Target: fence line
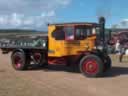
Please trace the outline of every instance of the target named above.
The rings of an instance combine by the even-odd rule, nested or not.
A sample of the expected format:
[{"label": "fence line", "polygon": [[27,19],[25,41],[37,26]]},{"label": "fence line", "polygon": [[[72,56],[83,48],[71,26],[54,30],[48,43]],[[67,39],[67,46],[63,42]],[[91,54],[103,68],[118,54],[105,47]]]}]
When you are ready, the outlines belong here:
[{"label": "fence line", "polygon": [[[117,55],[113,54],[111,55],[110,55],[113,61],[119,62],[119,57],[120,55],[115,54]],[[123,62],[128,62],[128,55],[124,55],[122,61]]]}]

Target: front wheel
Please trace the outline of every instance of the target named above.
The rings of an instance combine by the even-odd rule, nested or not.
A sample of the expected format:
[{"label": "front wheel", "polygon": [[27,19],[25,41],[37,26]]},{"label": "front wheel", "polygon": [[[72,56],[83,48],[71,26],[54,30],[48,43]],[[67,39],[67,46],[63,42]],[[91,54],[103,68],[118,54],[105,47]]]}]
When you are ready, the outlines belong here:
[{"label": "front wheel", "polygon": [[81,61],[80,62],[80,70],[85,76],[90,77],[98,77],[102,76],[103,72],[103,70],[104,66],[102,61],[98,56],[94,55],[89,55],[84,57],[83,57]]}]

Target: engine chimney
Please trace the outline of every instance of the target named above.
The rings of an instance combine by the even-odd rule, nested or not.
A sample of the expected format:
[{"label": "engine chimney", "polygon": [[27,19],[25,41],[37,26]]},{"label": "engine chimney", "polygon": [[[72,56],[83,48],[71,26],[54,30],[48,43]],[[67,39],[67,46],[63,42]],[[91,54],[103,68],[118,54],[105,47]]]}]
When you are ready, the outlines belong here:
[{"label": "engine chimney", "polygon": [[105,42],[105,18],[104,17],[100,17],[99,20],[100,30],[100,34],[101,42],[102,40],[104,44]]}]

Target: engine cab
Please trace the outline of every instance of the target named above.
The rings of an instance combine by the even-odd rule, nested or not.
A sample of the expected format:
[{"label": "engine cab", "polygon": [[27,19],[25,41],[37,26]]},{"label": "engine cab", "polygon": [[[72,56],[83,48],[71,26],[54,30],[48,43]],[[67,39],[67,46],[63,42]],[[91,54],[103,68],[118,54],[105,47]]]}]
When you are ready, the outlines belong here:
[{"label": "engine cab", "polygon": [[95,48],[95,44],[97,35],[98,24],[96,23],[65,23],[61,24],[49,24],[48,27],[49,32],[48,33],[49,40],[47,41],[49,41],[48,45],[49,43],[48,50],[48,56],[51,57],[57,57],[70,56],[77,55],[82,52],[89,51],[93,50]]}]

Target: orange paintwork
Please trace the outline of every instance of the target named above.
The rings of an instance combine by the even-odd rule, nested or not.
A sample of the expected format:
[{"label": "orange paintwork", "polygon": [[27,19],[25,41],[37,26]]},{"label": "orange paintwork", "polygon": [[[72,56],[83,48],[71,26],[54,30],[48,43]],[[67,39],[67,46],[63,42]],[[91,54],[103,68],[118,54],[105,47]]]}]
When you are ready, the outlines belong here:
[{"label": "orange paintwork", "polygon": [[96,35],[94,35],[90,37],[88,37],[83,40],[75,40],[71,41],[61,40],[56,40],[51,36],[53,35],[51,35],[54,30],[55,30],[57,26],[55,25],[49,25],[48,28],[49,46],[49,47],[48,49],[53,52],[48,52],[48,56],[51,57],[60,57],[65,56],[76,55],[80,53],[78,52],[85,51],[90,51],[94,49],[95,45],[95,43]]}]

